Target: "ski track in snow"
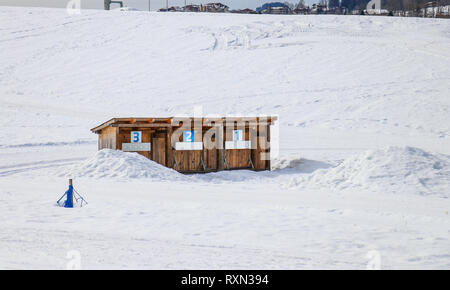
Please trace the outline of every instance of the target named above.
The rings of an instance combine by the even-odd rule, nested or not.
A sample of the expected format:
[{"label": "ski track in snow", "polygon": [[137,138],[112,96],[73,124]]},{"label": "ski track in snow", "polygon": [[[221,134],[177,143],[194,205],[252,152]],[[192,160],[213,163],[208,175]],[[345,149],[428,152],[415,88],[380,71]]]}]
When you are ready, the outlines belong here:
[{"label": "ski track in snow", "polygon": [[[260,268],[275,269],[365,269],[368,263],[367,252],[377,250],[381,258],[381,269],[450,269],[449,174],[450,136],[450,21],[435,19],[345,16],[292,16],[131,12],[86,10],[80,15],[69,15],[62,9],[20,8],[0,7],[0,192],[0,268],[65,269],[67,251],[79,250],[83,268],[192,269]],[[232,115],[278,114],[280,118],[280,155],[272,161],[273,172],[236,171],[187,176],[165,171],[138,158],[97,153],[96,136],[88,130],[111,117],[188,115],[200,104],[204,114]],[[76,189],[88,199],[89,206],[71,211],[54,206],[57,199],[66,190],[67,180],[73,172],[78,173],[74,180]]]},{"label": "ski track in snow", "polygon": [[0,177],[22,173],[40,169],[57,167],[66,166],[70,164],[74,164],[76,160],[77,161],[83,160],[84,158],[70,158],[66,159],[46,161],[41,161],[33,162],[29,163],[17,164],[10,166],[0,166]]}]

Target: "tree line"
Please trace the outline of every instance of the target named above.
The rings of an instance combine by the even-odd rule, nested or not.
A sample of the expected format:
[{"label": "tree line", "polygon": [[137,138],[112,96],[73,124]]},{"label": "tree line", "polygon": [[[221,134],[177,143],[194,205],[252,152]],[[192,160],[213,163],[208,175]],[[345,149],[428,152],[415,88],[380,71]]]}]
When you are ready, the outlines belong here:
[{"label": "tree line", "polygon": [[[428,0],[382,0],[382,9],[386,9],[390,11],[412,11],[419,10],[424,7],[429,2],[436,2],[437,6],[450,5],[450,0],[434,0],[436,1]],[[361,10],[366,9],[367,5],[371,0],[328,0],[328,8],[345,7],[350,10]]]}]

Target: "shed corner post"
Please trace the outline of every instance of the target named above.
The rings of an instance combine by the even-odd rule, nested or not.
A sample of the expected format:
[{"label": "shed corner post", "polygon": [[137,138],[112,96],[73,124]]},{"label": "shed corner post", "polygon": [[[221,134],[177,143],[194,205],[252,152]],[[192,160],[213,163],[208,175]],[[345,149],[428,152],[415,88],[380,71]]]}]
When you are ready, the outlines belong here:
[{"label": "shed corner post", "polygon": [[115,137],[114,139],[115,141],[113,145],[113,149],[116,150],[121,150],[122,148],[122,147],[119,136],[120,136],[120,131],[119,127],[116,127],[115,133]]},{"label": "shed corner post", "polygon": [[252,161],[254,165],[254,166],[253,170],[257,170],[258,162],[259,162],[258,158],[260,157],[258,153],[258,130],[258,126],[257,122],[249,126],[249,139],[251,143],[251,153],[250,153]]},{"label": "shed corner post", "polygon": [[267,155],[266,166],[266,170],[267,170],[271,171],[271,152],[272,148],[271,139],[271,126],[269,122],[267,125],[267,135],[268,149],[266,150],[268,157]]},{"label": "shed corner post", "polygon": [[168,126],[166,137],[166,161],[167,167],[172,168],[173,168],[174,164],[173,150],[172,141],[173,129],[171,125],[169,128]]},{"label": "shed corner post", "polygon": [[97,143],[98,151],[102,150],[101,149],[102,145],[101,143],[102,143],[100,132],[101,134],[101,131],[98,131],[94,133],[99,137],[97,137],[97,141],[98,145]]},{"label": "shed corner post", "polygon": [[218,171],[220,171],[224,170],[224,157],[225,152],[224,147],[224,128],[223,123],[215,127],[217,128],[216,137],[217,154],[217,161]]}]

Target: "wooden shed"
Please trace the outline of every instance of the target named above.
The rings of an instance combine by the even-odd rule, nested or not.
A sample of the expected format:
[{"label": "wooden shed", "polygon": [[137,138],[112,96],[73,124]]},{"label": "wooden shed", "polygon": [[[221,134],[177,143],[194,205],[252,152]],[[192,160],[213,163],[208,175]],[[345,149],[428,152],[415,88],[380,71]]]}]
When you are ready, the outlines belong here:
[{"label": "wooden shed", "polygon": [[98,144],[98,150],[107,148],[129,152],[136,152],[160,164],[183,173],[195,173],[237,169],[270,170],[270,127],[277,118],[273,117],[241,117],[207,118],[185,117],[170,117],[166,118],[114,118],[90,130],[99,135]]}]

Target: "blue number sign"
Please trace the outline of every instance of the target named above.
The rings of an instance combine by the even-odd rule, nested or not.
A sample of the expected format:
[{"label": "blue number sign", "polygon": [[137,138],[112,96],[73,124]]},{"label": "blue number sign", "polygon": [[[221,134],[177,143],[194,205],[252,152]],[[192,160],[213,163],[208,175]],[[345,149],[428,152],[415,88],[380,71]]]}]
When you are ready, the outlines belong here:
[{"label": "blue number sign", "polygon": [[141,143],[142,141],[142,132],[140,131],[132,131],[131,134],[131,143]]},{"label": "blue number sign", "polygon": [[183,141],[186,142],[194,142],[194,131],[184,131],[183,134]]},{"label": "blue number sign", "polygon": [[234,130],[233,135],[233,141],[242,141],[243,139],[243,130]]}]

